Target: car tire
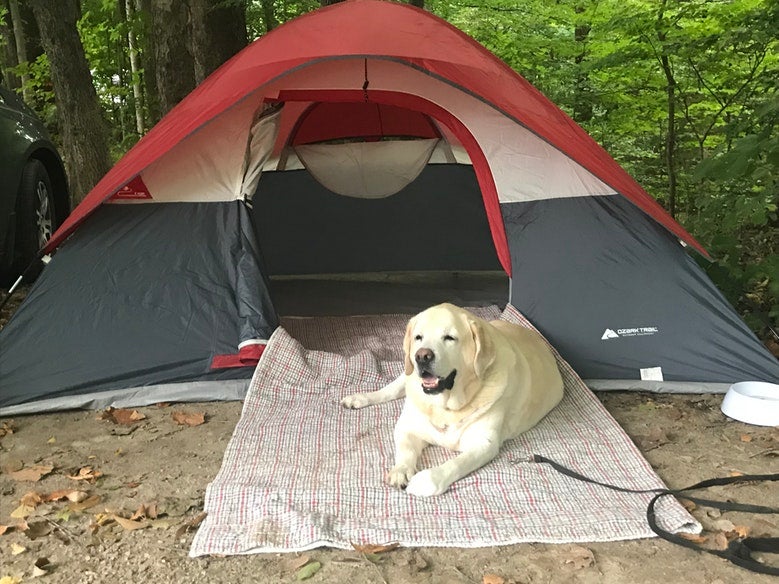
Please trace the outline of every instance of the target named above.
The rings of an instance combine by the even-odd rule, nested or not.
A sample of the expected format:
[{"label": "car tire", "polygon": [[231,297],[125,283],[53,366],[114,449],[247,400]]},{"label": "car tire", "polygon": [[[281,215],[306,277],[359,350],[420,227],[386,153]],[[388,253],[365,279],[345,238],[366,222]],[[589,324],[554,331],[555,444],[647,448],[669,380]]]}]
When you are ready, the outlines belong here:
[{"label": "car tire", "polygon": [[[54,206],[54,194],[50,177],[43,163],[38,160],[32,159],[27,162],[23,169],[17,200],[16,211],[17,215],[16,238],[14,252],[15,259],[13,269],[14,274],[20,274],[32,263],[39,251],[50,238],[56,225],[56,220]],[[38,263],[28,275],[29,280],[34,279],[42,269],[42,261]]]}]

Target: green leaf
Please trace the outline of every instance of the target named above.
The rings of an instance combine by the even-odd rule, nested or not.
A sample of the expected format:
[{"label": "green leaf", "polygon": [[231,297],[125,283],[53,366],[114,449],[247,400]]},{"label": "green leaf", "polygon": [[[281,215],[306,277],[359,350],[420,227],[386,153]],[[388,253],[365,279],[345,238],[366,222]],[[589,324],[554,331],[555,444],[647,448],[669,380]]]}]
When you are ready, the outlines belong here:
[{"label": "green leaf", "polygon": [[314,561],[315,562],[308,563],[297,572],[296,577],[298,581],[306,580],[312,577],[320,570],[322,566],[320,562]]}]

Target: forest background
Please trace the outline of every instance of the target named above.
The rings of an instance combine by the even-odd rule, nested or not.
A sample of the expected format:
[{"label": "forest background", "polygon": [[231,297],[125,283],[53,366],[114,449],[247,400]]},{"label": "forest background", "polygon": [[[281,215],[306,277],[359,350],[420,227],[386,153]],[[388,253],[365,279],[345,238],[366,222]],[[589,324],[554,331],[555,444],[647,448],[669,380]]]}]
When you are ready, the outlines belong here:
[{"label": "forest background", "polygon": [[[696,258],[756,332],[768,340],[779,325],[779,0],[410,0],[412,4],[440,16],[478,40],[549,97],[583,127],[710,251],[714,261]],[[167,112],[209,74],[248,43],[294,17],[333,2],[327,0],[0,0],[0,67],[5,85],[17,90],[47,124],[65,159],[74,204],[80,201],[105,172]]]}]

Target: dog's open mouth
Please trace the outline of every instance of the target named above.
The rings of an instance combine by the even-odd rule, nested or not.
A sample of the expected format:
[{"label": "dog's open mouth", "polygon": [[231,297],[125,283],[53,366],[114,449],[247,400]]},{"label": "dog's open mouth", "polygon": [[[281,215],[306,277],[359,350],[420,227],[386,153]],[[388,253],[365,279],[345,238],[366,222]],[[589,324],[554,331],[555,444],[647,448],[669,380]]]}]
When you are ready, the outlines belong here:
[{"label": "dog's open mouth", "polygon": [[433,395],[438,394],[446,390],[452,389],[457,371],[453,370],[448,376],[444,377],[435,376],[432,372],[426,370],[420,371],[420,377],[422,381],[422,387],[424,392],[429,395]]}]

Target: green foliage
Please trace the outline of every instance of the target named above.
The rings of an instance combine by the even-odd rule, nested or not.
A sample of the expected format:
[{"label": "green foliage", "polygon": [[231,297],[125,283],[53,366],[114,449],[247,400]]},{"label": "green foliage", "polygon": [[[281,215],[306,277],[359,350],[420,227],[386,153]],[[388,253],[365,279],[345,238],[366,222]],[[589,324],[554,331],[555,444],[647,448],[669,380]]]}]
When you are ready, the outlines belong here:
[{"label": "green foliage", "polygon": [[24,62],[13,68],[15,74],[27,81],[19,91],[32,95],[33,101],[29,105],[43,121],[54,138],[58,142],[58,137],[55,98],[51,81],[50,66],[48,58],[45,53],[32,62]]},{"label": "green foliage", "polygon": [[779,173],[779,93],[775,90],[752,115],[738,120],[730,132],[742,136],[724,145],[698,165],[693,175],[705,184],[715,185],[719,192],[702,202],[699,220],[694,223],[701,237],[710,247],[716,260],[706,268],[712,278],[747,318],[751,326],[757,330],[770,326],[779,328]]}]

